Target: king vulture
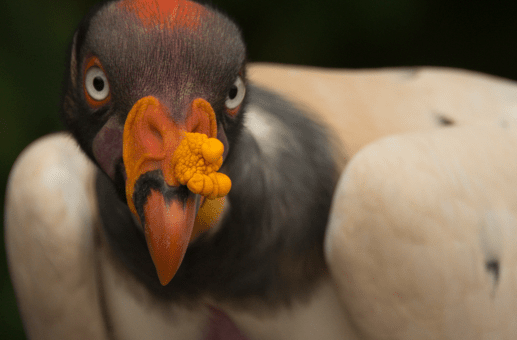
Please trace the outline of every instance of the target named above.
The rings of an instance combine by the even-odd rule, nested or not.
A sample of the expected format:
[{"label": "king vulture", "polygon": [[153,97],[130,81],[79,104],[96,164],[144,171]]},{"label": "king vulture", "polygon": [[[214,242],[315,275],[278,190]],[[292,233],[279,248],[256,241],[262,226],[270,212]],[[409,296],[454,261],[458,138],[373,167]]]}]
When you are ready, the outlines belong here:
[{"label": "king vulture", "polygon": [[471,72],[445,69],[412,69],[347,71],[247,63],[244,43],[236,24],[211,6],[185,0],[125,0],[104,2],[93,9],[80,24],[72,41],[61,109],[68,132],[46,136],[30,145],[18,158],[10,174],[6,198],[6,243],[10,271],[25,329],[30,339],[395,339],[508,337],[513,326],[512,239],[515,203],[510,192],[514,175],[515,132],[511,123],[517,97],[517,86],[513,82]]}]

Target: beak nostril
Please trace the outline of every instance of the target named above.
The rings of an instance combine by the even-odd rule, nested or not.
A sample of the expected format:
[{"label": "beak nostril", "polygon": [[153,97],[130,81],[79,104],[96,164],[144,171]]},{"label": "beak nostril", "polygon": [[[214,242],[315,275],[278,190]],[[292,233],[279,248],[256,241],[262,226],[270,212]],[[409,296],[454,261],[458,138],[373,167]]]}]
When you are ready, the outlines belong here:
[{"label": "beak nostril", "polygon": [[163,139],[162,135],[156,126],[152,125],[150,125],[150,129],[151,135],[157,139],[160,143],[161,144],[163,144]]},{"label": "beak nostril", "polygon": [[156,107],[148,106],[142,114],[145,118],[140,121],[141,122],[136,124],[139,125],[135,132],[141,142],[145,145],[148,150],[152,150],[153,153],[157,155],[162,153],[164,142],[164,128],[156,116]]},{"label": "beak nostril", "polygon": [[201,133],[213,138],[217,136],[217,126],[216,122],[215,113],[211,105],[205,100],[201,98],[197,98],[192,101],[187,117],[186,126],[188,132]]},{"label": "beak nostril", "polygon": [[189,125],[191,126],[187,127],[187,128],[189,132],[198,133],[204,133],[201,131],[202,129],[201,125],[199,121],[199,117],[196,115],[195,114],[189,122]]}]

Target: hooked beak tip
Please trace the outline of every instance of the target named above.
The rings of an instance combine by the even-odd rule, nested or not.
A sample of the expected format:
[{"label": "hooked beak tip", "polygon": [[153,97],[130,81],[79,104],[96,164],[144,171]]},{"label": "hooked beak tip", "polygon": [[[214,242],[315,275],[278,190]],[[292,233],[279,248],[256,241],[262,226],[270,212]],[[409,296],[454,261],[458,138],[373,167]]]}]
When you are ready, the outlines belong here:
[{"label": "hooked beak tip", "polygon": [[161,284],[165,286],[171,281],[183,260],[185,254],[192,234],[196,212],[196,207],[194,195],[189,195],[186,200],[175,197],[167,200],[161,192],[151,189],[144,207],[143,212],[145,235],[150,254],[154,264]]}]

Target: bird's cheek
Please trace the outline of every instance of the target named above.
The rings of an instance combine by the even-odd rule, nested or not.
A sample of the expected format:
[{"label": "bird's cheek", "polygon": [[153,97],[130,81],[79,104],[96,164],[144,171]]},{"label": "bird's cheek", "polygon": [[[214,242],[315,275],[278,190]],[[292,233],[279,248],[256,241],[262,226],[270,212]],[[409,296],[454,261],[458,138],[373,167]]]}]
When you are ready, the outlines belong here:
[{"label": "bird's cheek", "polygon": [[123,127],[118,124],[115,117],[111,117],[108,121],[101,129],[94,138],[92,148],[93,154],[96,160],[104,172],[113,180],[115,179],[116,163],[122,159],[122,145]]}]

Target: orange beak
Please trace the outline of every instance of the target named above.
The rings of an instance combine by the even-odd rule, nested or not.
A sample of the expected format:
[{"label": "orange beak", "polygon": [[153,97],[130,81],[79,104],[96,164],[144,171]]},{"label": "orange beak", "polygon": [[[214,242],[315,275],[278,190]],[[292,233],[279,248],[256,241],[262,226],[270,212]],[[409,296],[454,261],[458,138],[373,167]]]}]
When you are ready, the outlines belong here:
[{"label": "orange beak", "polygon": [[123,134],[123,160],[127,175],[126,186],[126,197],[129,208],[144,226],[146,241],[160,281],[163,286],[167,285],[176,273],[183,259],[191,237],[199,201],[203,197],[198,197],[179,184],[174,176],[173,169],[170,165],[174,152],[184,137],[185,132],[193,132],[202,133],[215,138],[217,134],[217,127],[213,110],[210,104],[201,98],[193,100],[189,106],[185,121],[181,125],[172,121],[166,107],[155,97],[150,96],[142,98],[136,102],[127,117]]}]

